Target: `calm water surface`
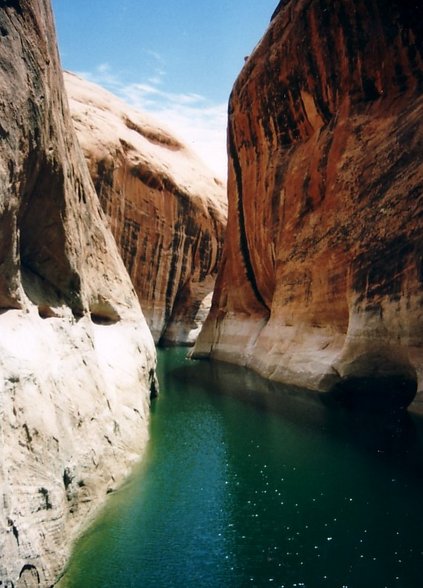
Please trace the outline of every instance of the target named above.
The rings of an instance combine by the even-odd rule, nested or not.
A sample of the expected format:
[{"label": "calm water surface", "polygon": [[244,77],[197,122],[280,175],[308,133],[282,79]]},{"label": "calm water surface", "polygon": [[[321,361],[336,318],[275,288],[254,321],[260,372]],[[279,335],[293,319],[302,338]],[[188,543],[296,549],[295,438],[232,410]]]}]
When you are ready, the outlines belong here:
[{"label": "calm water surface", "polygon": [[151,438],[145,461],[127,484],[110,498],[102,514],[77,545],[61,587],[72,588],[171,588],[209,588],[263,586],[321,588],[421,588],[423,581],[423,425],[419,418],[375,415],[365,416],[322,405],[320,400],[274,387],[247,371],[226,365],[184,360],[186,349],[159,350],[161,395],[152,407]]}]

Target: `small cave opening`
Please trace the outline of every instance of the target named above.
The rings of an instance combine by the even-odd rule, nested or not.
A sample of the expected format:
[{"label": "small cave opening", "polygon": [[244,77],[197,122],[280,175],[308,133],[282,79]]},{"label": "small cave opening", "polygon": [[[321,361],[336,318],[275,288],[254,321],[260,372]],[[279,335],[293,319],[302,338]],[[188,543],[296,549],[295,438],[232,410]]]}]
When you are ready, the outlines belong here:
[{"label": "small cave opening", "polygon": [[91,319],[94,324],[101,325],[111,325],[115,324],[120,321],[120,316],[119,314],[110,302],[100,295],[95,300],[91,301],[89,306],[90,314]]},{"label": "small cave opening", "polygon": [[22,190],[21,201],[17,222],[22,283],[26,295],[39,309],[39,313],[42,318],[48,318],[55,315],[51,308],[65,303],[73,309],[83,308],[80,298],[80,278],[72,264],[68,254],[65,221],[66,215],[64,170],[61,165],[53,160],[42,159],[41,161],[35,156],[29,156],[26,165],[26,182]]},{"label": "small cave opening", "polygon": [[44,319],[57,317],[57,315],[55,312],[49,305],[45,304],[42,304],[38,305],[38,313],[40,317]]},{"label": "small cave opening", "polygon": [[20,585],[24,580],[24,586],[40,586],[40,576],[38,571],[36,567],[32,564],[25,564],[22,568],[19,575]]}]

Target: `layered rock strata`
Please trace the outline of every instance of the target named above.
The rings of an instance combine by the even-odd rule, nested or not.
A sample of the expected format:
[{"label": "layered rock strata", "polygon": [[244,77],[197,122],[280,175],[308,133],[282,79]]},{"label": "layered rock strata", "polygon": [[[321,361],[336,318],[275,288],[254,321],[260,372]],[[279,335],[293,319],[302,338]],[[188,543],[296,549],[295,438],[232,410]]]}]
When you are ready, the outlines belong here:
[{"label": "layered rock strata", "polygon": [[229,106],[229,211],[227,239],[211,312],[194,349],[195,357],[208,356],[249,366],[268,378],[321,391],[332,391],[352,401],[408,404],[422,384],[423,361],[422,248],[423,200],[423,125],[423,48],[422,9],[412,2],[301,0],[286,0],[278,5],[268,30],[245,65],[234,87]]},{"label": "layered rock strata", "polygon": [[102,205],[107,216],[124,262],[133,282],[146,318],[156,342],[193,344],[209,309],[222,247],[227,208],[225,187],[188,148],[151,118],[138,112],[105,90],[72,74],[65,73],[65,81],[74,124]]},{"label": "layered rock strata", "polygon": [[132,286],[102,212],[82,154],[76,140],[65,96],[49,0],[4,0],[0,8],[0,446],[0,585],[12,587],[52,585],[64,566],[73,539],[111,489],[115,488],[141,453],[147,437],[148,403],[154,382],[155,348]]}]

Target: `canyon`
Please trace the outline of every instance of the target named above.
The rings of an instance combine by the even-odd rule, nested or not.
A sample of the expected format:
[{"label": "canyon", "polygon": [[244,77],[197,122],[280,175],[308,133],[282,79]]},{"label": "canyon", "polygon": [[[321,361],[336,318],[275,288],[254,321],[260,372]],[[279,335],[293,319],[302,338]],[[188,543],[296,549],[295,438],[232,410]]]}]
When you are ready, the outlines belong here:
[{"label": "canyon", "polygon": [[227,212],[226,187],[189,148],[151,117],[132,108],[106,90],[65,71],[64,77],[73,121],[99,198],[140,301],[146,319],[156,344],[193,344],[210,308],[213,289],[221,256]]},{"label": "canyon", "polygon": [[120,484],[142,452],[148,436],[149,400],[157,392],[155,374],[156,354],[153,341],[132,286],[103,213],[75,135],[64,88],[49,0],[3,1],[0,12],[0,426],[1,438],[0,481],[0,585],[10,587],[51,586],[63,569],[73,541],[109,493]]},{"label": "canyon", "polygon": [[[318,392],[350,405],[423,409],[423,262],[422,258],[423,178],[423,27],[416,2],[285,0],[275,10],[269,28],[244,65],[230,96],[228,130],[229,177],[227,209],[224,184],[180,141],[158,123],[126,105],[106,91],[67,72],[63,80],[49,0],[3,0],[0,12],[0,527],[0,586],[18,588],[54,585],[63,572],[72,545],[108,495],[117,489],[140,457],[147,443],[150,399],[157,394],[155,343],[194,345],[191,356],[244,365],[273,382],[289,384],[289,399],[299,411],[299,387]],[[223,364],[216,370],[229,371],[227,389],[241,396],[256,394],[255,374],[245,371],[242,378]],[[201,467],[208,465],[184,419],[183,423]],[[187,386],[187,365],[175,350],[182,386]],[[217,490],[227,471],[228,457],[222,452],[222,469],[211,488]],[[200,379],[216,369],[195,363]],[[221,449],[220,419],[211,422]],[[279,458],[271,469],[279,479]],[[319,427],[325,429],[325,411]]]},{"label": "canyon", "polygon": [[423,35],[421,11],[416,3],[371,1],[285,0],[276,8],[268,30],[246,62],[236,82],[230,98],[228,132],[229,169],[228,184],[229,211],[226,241],[211,310],[193,350],[193,357],[209,357],[247,366],[269,379],[327,393],[352,405],[369,403],[381,407],[412,405],[418,411],[422,406],[423,346],[422,250],[423,184],[422,148],[423,140]]}]

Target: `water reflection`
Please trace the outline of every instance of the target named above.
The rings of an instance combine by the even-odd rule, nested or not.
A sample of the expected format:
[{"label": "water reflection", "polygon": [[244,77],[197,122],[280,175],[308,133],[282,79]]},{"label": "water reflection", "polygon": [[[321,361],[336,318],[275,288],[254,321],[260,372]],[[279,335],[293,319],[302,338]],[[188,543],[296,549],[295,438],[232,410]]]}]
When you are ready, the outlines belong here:
[{"label": "water reflection", "polygon": [[222,362],[210,361],[187,362],[173,370],[167,372],[168,382],[176,381],[185,386],[194,386],[213,396],[217,394],[229,395],[253,406],[261,412],[266,411],[283,416],[283,419],[307,430],[314,430],[343,442],[350,442],[359,450],[385,456],[394,460],[402,467],[408,467],[413,476],[423,476],[423,417],[403,410],[369,411],[344,406],[328,396],[266,380],[249,369]]},{"label": "water reflection", "polygon": [[185,349],[159,350],[159,376],[162,394],[152,405],[151,440],[145,462],[128,486],[111,498],[103,514],[77,546],[63,586],[83,588],[149,587],[208,588],[264,586],[320,588],[420,588],[423,559],[423,514],[421,508],[423,460],[423,420],[405,413],[379,415],[362,413],[325,405],[319,396],[269,383],[250,371],[226,364],[185,360]]}]

